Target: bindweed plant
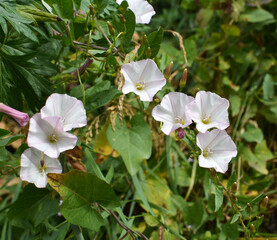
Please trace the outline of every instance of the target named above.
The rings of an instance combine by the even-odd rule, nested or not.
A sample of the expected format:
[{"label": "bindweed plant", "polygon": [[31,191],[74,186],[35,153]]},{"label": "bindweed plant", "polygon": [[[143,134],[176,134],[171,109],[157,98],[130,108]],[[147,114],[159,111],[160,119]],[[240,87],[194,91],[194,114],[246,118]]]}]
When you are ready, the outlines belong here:
[{"label": "bindweed plant", "polygon": [[3,0],[0,4],[0,110],[2,119],[0,133],[0,217],[1,239],[134,239],[168,240],[191,239],[253,239],[257,237],[277,237],[276,204],[276,123],[277,117],[274,90],[276,83],[276,53],[270,42],[277,37],[273,34],[276,23],[275,1],[210,1],[76,0],[53,1],[49,0]]}]

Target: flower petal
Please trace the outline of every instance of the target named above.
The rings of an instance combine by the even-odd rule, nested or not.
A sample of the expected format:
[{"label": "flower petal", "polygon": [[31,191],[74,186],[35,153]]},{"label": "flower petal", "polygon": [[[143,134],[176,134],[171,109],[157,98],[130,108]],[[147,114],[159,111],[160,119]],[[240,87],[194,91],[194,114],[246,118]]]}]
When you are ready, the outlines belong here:
[{"label": "flower petal", "polygon": [[60,94],[54,93],[47,99],[46,104],[41,110],[41,117],[43,118],[53,116],[58,116],[61,118],[63,125],[65,131],[69,131],[73,128],[79,128],[84,126],[87,125],[86,114],[83,104],[81,101],[73,97],[69,96],[65,94]]}]

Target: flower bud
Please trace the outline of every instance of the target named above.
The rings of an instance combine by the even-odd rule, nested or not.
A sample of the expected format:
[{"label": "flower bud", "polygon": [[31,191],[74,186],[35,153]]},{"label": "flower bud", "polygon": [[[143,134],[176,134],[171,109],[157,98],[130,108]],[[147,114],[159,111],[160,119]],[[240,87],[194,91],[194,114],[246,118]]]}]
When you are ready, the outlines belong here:
[{"label": "flower bud", "polygon": [[183,89],[185,87],[187,80],[187,69],[185,68],[181,77],[179,85],[180,85],[180,89]]},{"label": "flower bud", "polygon": [[266,209],[266,208],[268,204],[269,200],[268,196],[264,197],[260,205],[260,207],[262,210]]},{"label": "flower bud", "polygon": [[178,128],[177,131],[177,136],[179,139],[183,139],[185,136],[185,132],[183,128]]},{"label": "flower bud", "polygon": [[246,208],[249,213],[252,209],[251,205],[249,204],[251,203],[247,203],[247,208]]},{"label": "flower bud", "polygon": [[92,15],[95,15],[95,10],[92,5],[89,6],[90,12]]},{"label": "flower bud", "polygon": [[115,30],[110,21],[107,21],[108,26],[109,30],[109,32],[113,37],[115,34]]},{"label": "flower bud", "polygon": [[250,229],[250,233],[251,235],[255,234],[255,230],[256,232],[254,224],[251,224]]},{"label": "flower bud", "polygon": [[142,43],[144,44],[148,44],[148,42],[147,35],[145,33],[143,36]]},{"label": "flower bud", "polygon": [[151,54],[151,49],[152,48],[148,47],[146,53],[146,57],[149,58],[150,58],[152,53]]},{"label": "flower bud", "polygon": [[231,191],[232,193],[236,193],[237,191],[237,182],[235,182],[232,184]]},{"label": "flower bud", "polygon": [[8,115],[9,115],[15,119],[21,126],[25,126],[28,122],[29,121],[29,117],[27,113],[24,113],[10,107],[2,103],[0,103],[0,112],[2,112]]},{"label": "flower bud", "polygon": [[126,20],[122,14],[120,14],[120,20],[122,24],[125,24]]},{"label": "flower bud", "polygon": [[167,80],[170,76],[172,72],[174,64],[173,65],[173,61],[171,61],[167,67],[164,74],[164,75]]}]

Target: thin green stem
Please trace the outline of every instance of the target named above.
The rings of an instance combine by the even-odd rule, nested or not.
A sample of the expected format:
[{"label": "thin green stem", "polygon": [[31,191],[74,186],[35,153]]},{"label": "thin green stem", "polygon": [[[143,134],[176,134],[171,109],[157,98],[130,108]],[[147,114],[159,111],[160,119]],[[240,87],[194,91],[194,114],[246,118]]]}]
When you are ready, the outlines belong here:
[{"label": "thin green stem", "polygon": [[189,188],[185,197],[186,202],[187,201],[190,195],[194,185],[195,181],[196,172],[197,166],[197,159],[195,156],[194,158],[192,172],[191,180],[190,183]]}]

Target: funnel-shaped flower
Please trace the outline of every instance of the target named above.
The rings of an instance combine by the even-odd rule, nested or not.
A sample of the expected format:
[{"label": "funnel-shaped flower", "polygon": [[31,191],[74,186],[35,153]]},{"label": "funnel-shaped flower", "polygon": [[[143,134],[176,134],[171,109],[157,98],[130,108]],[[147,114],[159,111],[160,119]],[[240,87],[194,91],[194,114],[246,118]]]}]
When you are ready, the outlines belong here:
[{"label": "funnel-shaped flower", "polygon": [[63,126],[65,131],[69,131],[73,128],[79,128],[85,126],[87,123],[86,116],[86,112],[84,108],[83,103],[79,100],[73,97],[63,94],[54,93],[48,98],[45,105],[41,110],[41,117],[43,118],[53,116],[57,116],[61,118]]},{"label": "funnel-shaped flower", "polygon": [[63,126],[60,117],[52,116],[54,117],[46,117],[42,119],[40,113],[37,113],[31,118],[30,123],[29,132],[27,141],[29,146],[37,149],[41,151],[51,158],[58,158],[60,153],[66,150],[72,149],[76,146],[77,138],[75,135],[68,133],[63,130]]},{"label": "funnel-shaped flower", "polygon": [[124,65],[121,69],[122,74],[124,75],[125,81],[122,91],[125,94],[132,92],[140,96],[141,101],[152,101],[154,95],[166,84],[166,80],[154,61],[150,59],[143,60],[136,62],[132,62]]},{"label": "funnel-shaped flower", "polygon": [[41,152],[33,148],[30,148],[25,150],[21,156],[21,161],[20,178],[24,181],[31,182],[29,183],[34,183],[38,188],[42,188],[46,187],[47,183],[47,174],[50,173],[61,173],[62,171],[62,167],[58,159],[54,158],[51,158],[45,155]]},{"label": "funnel-shaped flower", "polygon": [[188,116],[186,113],[186,106],[194,100],[194,98],[187,95],[183,93],[176,92],[172,92],[164,96],[160,104],[153,108],[152,115],[156,121],[163,121],[163,125],[161,129],[166,135],[168,135],[173,131],[179,128],[184,128],[192,123],[192,121]]},{"label": "funnel-shaped flower", "polygon": [[[128,3],[130,9],[132,10],[136,17],[136,23],[140,23],[147,24],[150,22],[152,16],[156,14],[155,13],[154,9],[147,1],[143,0],[126,0]],[[122,0],[116,0],[117,3],[120,4],[124,1]]]},{"label": "funnel-shaped flower", "polygon": [[231,160],[231,159],[237,155],[237,149],[235,144],[225,130],[214,129],[205,133],[197,133],[197,145],[201,150],[201,154],[199,157],[199,166],[206,168],[214,168],[218,172],[225,173],[228,169],[228,164]]},{"label": "funnel-shaped flower", "polygon": [[15,119],[21,126],[25,126],[28,122],[29,121],[29,117],[27,113],[24,113],[10,107],[2,103],[0,103],[0,112],[2,112],[8,115],[9,115]]},{"label": "funnel-shaped flower", "polygon": [[187,113],[191,119],[197,123],[196,127],[199,132],[205,133],[209,129],[214,127],[222,130],[227,128],[229,125],[228,114],[229,100],[222,98],[216,94],[211,92],[199,91],[196,95],[195,100],[187,106]]}]

